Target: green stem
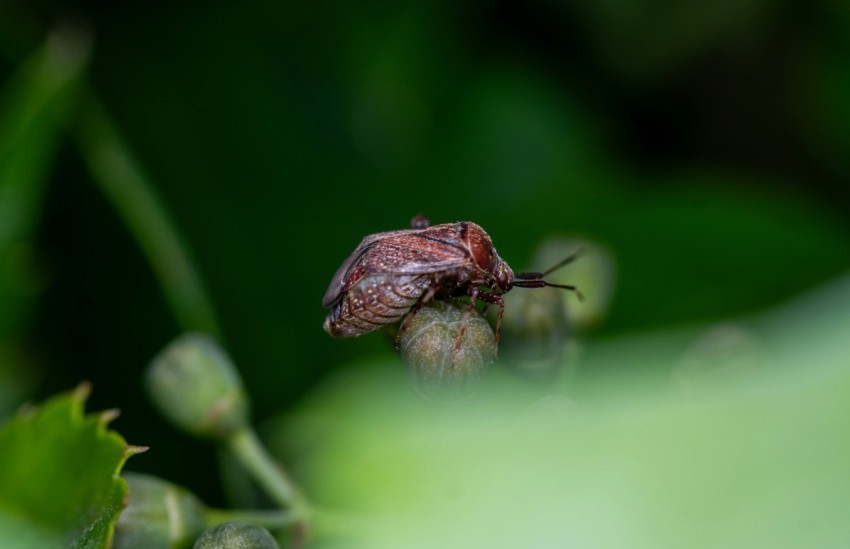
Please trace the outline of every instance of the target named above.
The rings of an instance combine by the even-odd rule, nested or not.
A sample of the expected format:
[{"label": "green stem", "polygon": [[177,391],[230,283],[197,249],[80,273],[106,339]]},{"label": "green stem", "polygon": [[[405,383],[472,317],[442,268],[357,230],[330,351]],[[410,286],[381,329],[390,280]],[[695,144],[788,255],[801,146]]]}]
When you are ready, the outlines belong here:
[{"label": "green stem", "polygon": [[261,442],[252,428],[246,427],[234,433],[227,441],[227,445],[244,467],[267,492],[270,497],[282,508],[289,509],[298,520],[306,520],[308,513],[308,508],[306,502],[279,463],[274,460]]},{"label": "green stem", "polygon": [[151,264],[167,299],[180,324],[186,329],[203,331],[219,338],[221,333],[210,300],[199,273],[189,256],[188,249],[162,203],[154,191],[154,186],[133,157],[93,90],[86,88],[78,120],[73,129],[73,134],[95,182],[120,214]]},{"label": "green stem", "polygon": [[207,509],[206,514],[207,526],[211,527],[226,522],[238,521],[258,525],[273,531],[290,527],[298,522],[299,518],[290,512],[282,511],[242,510],[212,509]]}]

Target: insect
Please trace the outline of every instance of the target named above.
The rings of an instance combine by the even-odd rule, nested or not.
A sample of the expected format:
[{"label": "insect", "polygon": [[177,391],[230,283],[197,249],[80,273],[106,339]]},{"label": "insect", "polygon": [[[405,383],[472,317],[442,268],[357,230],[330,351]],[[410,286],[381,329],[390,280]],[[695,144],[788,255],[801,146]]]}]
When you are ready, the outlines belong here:
[{"label": "insect", "polygon": [[324,329],[333,337],[359,336],[396,323],[408,317],[399,330],[399,337],[415,314],[432,299],[469,295],[469,308],[458,335],[456,350],[460,345],[466,324],[477,301],[499,306],[494,343],[494,357],[499,343],[504,306],[501,295],[515,287],[531,288],[554,287],[574,291],[581,298],[576,286],[550,283],[542,279],[548,274],[574,260],[575,253],[544,272],[515,273],[498,255],[488,234],[477,224],[467,221],[431,226],[423,216],[417,216],[411,221],[414,228],[373,234],[365,237],[354,251],[337,270],[323,298],[322,305],[331,309],[324,323]]}]

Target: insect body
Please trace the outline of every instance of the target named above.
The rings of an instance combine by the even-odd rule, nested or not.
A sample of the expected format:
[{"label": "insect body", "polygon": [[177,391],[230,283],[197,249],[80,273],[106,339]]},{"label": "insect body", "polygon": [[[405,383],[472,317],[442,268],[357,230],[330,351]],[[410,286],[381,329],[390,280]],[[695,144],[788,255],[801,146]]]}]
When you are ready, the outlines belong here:
[{"label": "insect body", "polygon": [[336,272],[323,299],[323,306],[331,309],[323,328],[331,335],[337,337],[358,336],[398,322],[410,312],[410,318],[423,306],[433,299],[465,295],[470,295],[470,311],[478,300],[499,306],[495,340],[498,346],[504,303],[500,295],[515,287],[534,287],[555,286],[576,291],[575,287],[548,283],[542,277],[575,258],[574,254],[544,273],[515,273],[498,255],[489,236],[479,225],[471,222],[461,222],[431,226],[420,216],[412,224],[417,228],[373,234],[366,237]]}]

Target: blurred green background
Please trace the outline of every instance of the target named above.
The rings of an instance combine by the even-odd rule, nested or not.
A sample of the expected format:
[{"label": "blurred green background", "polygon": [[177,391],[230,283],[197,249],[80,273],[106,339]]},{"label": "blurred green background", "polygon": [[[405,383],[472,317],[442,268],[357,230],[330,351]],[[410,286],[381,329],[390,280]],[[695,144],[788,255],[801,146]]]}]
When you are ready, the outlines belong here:
[{"label": "blurred green background", "polygon": [[[488,230],[501,256],[517,270],[525,269],[542,239],[555,235],[582,236],[603,244],[616,260],[616,286],[608,315],[587,342],[702,324],[767,310],[847,272],[850,242],[850,4],[837,0],[801,2],[771,0],[510,2],[242,2],[129,3],[7,0],[0,4],[0,298],[0,410],[7,415],[17,404],[92,380],[91,409],[119,407],[123,415],[114,426],[130,443],[153,447],[130,464],[187,485],[212,504],[223,502],[209,445],[181,437],[156,416],[139,388],[142,370],[158,349],[186,328],[203,327],[210,316],[176,315],[129,214],[141,195],[110,191],[111,170],[98,178],[97,134],[123,144],[145,176],[139,185],[173,222],[208,293],[222,341],[241,369],[259,422],[298,407],[321,381],[361,360],[394,361],[392,349],[381,335],[335,341],[322,331],[321,297],[336,268],[365,234],[406,227],[413,214],[424,213],[434,222],[473,220]],[[640,377],[640,362],[608,361],[605,375]],[[117,136],[103,129],[104,116]]]}]

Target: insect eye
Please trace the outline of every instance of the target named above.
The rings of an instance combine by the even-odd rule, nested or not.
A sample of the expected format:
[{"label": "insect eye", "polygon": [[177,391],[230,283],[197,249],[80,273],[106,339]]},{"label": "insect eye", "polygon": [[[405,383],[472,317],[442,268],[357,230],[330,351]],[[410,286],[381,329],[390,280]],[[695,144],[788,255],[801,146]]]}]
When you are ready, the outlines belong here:
[{"label": "insect eye", "polygon": [[495,276],[496,282],[499,288],[505,291],[511,286],[512,275],[510,270],[503,265],[495,271]]}]

